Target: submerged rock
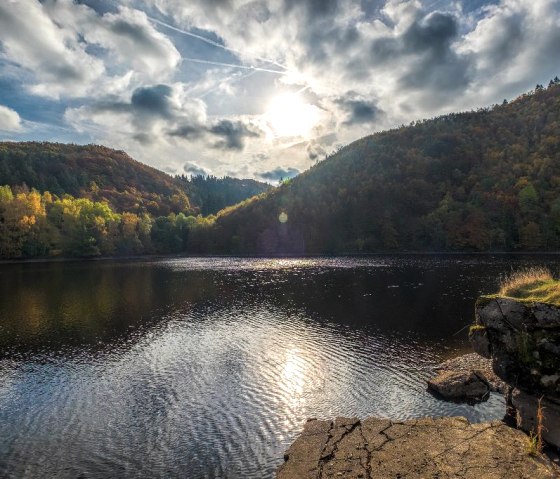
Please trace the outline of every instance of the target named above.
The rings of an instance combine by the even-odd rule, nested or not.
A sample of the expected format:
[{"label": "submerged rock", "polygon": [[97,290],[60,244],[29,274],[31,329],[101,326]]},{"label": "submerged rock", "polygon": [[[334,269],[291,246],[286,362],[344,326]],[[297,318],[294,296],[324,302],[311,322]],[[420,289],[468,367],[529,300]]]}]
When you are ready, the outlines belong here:
[{"label": "submerged rock", "polygon": [[476,353],[469,353],[446,361],[437,367],[436,370],[439,374],[434,378],[427,381],[429,389],[436,393],[443,399],[453,401],[457,401],[476,402],[486,400],[491,392],[498,392],[505,393],[507,389],[506,384],[492,371],[492,361],[483,357]]},{"label": "submerged rock", "polygon": [[463,417],[394,421],[376,418],[369,418],[363,421],[353,418],[338,418],[334,421],[309,420],[302,433],[285,454],[285,463],[278,468],[277,479],[367,478],[372,479],[403,478],[451,478],[460,477],[464,479],[497,478],[514,478],[539,479],[558,478],[560,471],[549,459],[541,455],[532,456],[527,453],[527,435],[507,426],[502,422],[471,424]]},{"label": "submerged rock", "polygon": [[427,381],[429,388],[434,391],[445,399],[454,400],[482,400],[488,397],[490,390],[488,383],[483,374],[472,370],[468,371],[446,371],[442,372],[436,377]]}]

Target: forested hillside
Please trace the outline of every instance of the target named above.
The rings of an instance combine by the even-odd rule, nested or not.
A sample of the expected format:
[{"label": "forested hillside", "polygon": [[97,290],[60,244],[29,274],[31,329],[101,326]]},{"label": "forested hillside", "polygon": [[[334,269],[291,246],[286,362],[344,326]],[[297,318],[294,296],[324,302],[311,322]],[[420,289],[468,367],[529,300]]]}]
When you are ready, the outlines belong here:
[{"label": "forested hillside", "polygon": [[420,251],[555,250],[560,248],[560,82],[557,78],[545,88],[541,86],[509,103],[470,112],[451,114],[365,137],[349,145],[304,173],[265,195],[220,212],[204,243],[209,251],[236,253],[325,253],[391,251]]},{"label": "forested hillside", "polygon": [[[134,160],[123,152],[96,145],[81,146],[42,142],[0,142],[0,258],[21,258],[55,256],[70,256],[89,257],[103,255],[133,255],[155,253],[180,253],[190,247],[202,249],[199,231],[205,230],[214,220],[213,216],[202,217],[201,212],[207,215],[268,189],[269,185],[251,180],[239,180],[231,178],[195,177],[189,180],[183,177],[173,177]],[[188,201],[191,194],[194,201]]]},{"label": "forested hillside", "polygon": [[219,211],[229,206],[234,205],[251,197],[262,193],[271,189],[271,185],[251,179],[238,179],[227,176],[220,178],[213,176],[196,175],[189,178],[185,176],[177,176],[176,178],[183,187],[187,194],[192,205],[204,216],[215,214]]},{"label": "forested hillside", "polygon": [[172,177],[156,169],[134,160],[124,152],[97,145],[86,146],[43,142],[0,142],[0,185],[8,185],[12,187],[20,187],[24,185],[42,192],[47,191],[55,195],[69,194],[75,197],[86,198],[96,201],[107,201],[116,212],[148,213],[152,215],[165,215],[190,210],[190,204],[186,194]]}]

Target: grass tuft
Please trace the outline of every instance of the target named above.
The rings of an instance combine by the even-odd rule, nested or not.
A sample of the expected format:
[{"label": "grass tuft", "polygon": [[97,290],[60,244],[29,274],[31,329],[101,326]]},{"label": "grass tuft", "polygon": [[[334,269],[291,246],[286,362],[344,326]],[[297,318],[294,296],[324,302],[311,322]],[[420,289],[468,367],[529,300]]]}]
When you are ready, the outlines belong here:
[{"label": "grass tuft", "polygon": [[478,331],[482,331],[486,330],[486,327],[482,325],[476,324],[474,324],[469,327],[469,334],[472,334]]},{"label": "grass tuft", "polygon": [[536,431],[531,431],[529,435],[527,446],[527,450],[528,454],[534,456],[542,453],[544,446],[542,435],[545,429],[543,424],[544,418],[543,407],[541,403],[543,397],[541,397],[538,402],[537,413],[537,424]]},{"label": "grass tuft", "polygon": [[527,301],[544,302],[560,305],[560,282],[553,279],[551,272],[547,268],[539,267],[536,267],[514,272],[508,275],[503,278],[500,285],[499,296],[511,297]]}]

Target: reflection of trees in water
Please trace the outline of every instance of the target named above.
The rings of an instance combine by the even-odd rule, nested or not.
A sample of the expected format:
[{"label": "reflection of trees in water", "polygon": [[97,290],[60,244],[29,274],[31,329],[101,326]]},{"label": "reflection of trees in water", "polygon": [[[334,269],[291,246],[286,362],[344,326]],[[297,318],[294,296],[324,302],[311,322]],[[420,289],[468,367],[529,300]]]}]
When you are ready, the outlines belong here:
[{"label": "reflection of trees in water", "polygon": [[33,346],[59,346],[65,344],[86,344],[93,345],[113,340],[133,332],[139,327],[161,319],[176,309],[189,308],[213,291],[213,285],[203,273],[193,272],[187,278],[164,269],[138,263],[123,264],[93,263],[81,264],[54,263],[35,266],[29,265],[6,266],[0,278],[0,289],[3,300],[0,309],[2,324],[0,331],[0,343],[7,348]]},{"label": "reflection of trees in water", "polygon": [[[501,273],[512,266],[529,264],[531,260],[524,258],[514,260],[510,258],[461,261],[459,256],[395,257],[374,258],[369,268],[360,263],[353,267],[352,259],[340,260],[346,267],[326,267],[320,258],[311,265],[287,266],[280,260],[270,260],[272,267],[261,260],[241,260],[229,269],[212,269],[212,261],[202,270],[188,269],[189,260],[154,262],[89,262],[4,265],[0,275],[0,350],[14,353],[37,349],[48,352],[58,351],[66,347],[111,348],[125,343],[131,346],[154,325],[170,319],[204,321],[212,311],[222,311],[227,316],[233,309],[267,305],[300,314],[312,323],[337,323],[350,331],[363,329],[416,335],[423,338],[465,341],[465,336],[453,335],[472,320],[474,299],[482,292],[492,292]],[[543,262],[538,256],[533,262]]]}]

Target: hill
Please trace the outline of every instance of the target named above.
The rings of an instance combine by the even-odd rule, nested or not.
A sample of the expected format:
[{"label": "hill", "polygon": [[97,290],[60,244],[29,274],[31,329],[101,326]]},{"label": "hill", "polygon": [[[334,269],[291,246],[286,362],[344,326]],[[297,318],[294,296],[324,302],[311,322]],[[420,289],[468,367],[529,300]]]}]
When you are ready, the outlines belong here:
[{"label": "hill", "polygon": [[15,187],[23,185],[60,196],[66,194],[95,201],[107,201],[116,212],[148,213],[154,216],[166,215],[190,210],[191,206],[184,190],[172,177],[156,169],[134,160],[124,152],[97,145],[82,146],[78,145],[41,142],[0,142],[0,184]]},{"label": "hill", "polygon": [[278,188],[219,213],[202,244],[206,251],[230,253],[259,253],[263,254],[369,252],[388,251],[473,251],[556,250],[560,247],[560,82],[557,78],[546,89],[541,86],[509,103],[469,112],[451,114],[368,136],[355,142]]},{"label": "hill", "polygon": [[253,196],[258,195],[271,189],[271,185],[251,179],[239,179],[226,176],[221,178],[213,176],[196,175],[189,178],[182,176],[177,176],[176,179],[182,185],[188,196],[192,205],[197,209],[199,213],[205,216],[212,215],[229,206],[234,205],[247,199]]},{"label": "hill", "polygon": [[[233,178],[195,177],[188,180],[182,176],[175,178],[134,160],[123,152],[96,145],[79,146],[42,142],[17,143],[13,142],[0,142],[0,258],[18,258],[64,256],[136,255],[150,253],[178,253],[185,250],[190,242],[202,241],[201,234],[213,223],[213,215],[205,218],[198,213],[210,214],[254,194],[270,189],[269,185],[251,180],[238,180]],[[194,202],[188,201],[191,194]]]}]

